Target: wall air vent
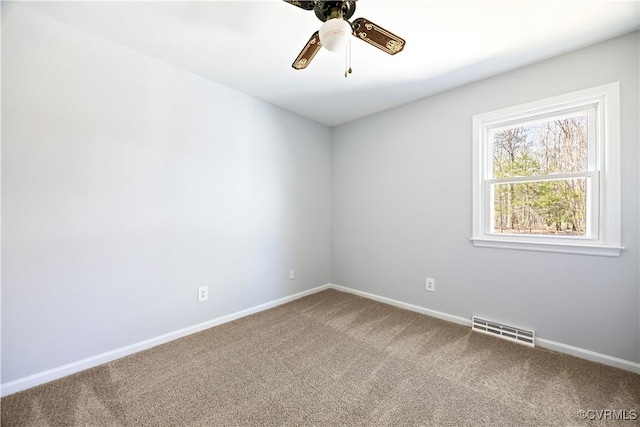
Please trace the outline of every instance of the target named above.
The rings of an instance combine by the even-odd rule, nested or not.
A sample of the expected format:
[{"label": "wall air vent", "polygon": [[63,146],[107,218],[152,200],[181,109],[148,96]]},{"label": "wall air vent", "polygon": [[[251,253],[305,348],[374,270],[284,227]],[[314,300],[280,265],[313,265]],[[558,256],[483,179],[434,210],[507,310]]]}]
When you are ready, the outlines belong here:
[{"label": "wall air vent", "polygon": [[472,330],[489,335],[495,336],[507,340],[511,341],[531,347],[535,347],[535,332],[514,327],[487,320],[474,316],[472,319]]}]

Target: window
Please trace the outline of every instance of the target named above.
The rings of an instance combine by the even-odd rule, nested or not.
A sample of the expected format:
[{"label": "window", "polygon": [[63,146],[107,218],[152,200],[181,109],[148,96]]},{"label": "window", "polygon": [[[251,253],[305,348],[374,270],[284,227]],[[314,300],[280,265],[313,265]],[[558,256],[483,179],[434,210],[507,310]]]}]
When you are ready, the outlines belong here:
[{"label": "window", "polygon": [[622,249],[620,245],[619,102],[619,83],[602,86],[473,117],[474,138],[473,227],[472,243],[476,246],[610,256],[619,256]]}]

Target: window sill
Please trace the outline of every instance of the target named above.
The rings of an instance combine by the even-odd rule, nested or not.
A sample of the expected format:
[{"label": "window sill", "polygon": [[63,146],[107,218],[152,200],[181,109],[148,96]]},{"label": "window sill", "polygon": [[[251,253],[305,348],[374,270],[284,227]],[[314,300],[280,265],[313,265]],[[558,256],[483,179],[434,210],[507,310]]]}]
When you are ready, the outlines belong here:
[{"label": "window sill", "polygon": [[599,256],[612,257],[619,257],[624,247],[597,245],[574,244],[541,242],[526,242],[510,240],[504,240],[481,238],[471,238],[473,245],[477,247],[484,247],[502,249],[523,250],[528,251],[547,252]]}]

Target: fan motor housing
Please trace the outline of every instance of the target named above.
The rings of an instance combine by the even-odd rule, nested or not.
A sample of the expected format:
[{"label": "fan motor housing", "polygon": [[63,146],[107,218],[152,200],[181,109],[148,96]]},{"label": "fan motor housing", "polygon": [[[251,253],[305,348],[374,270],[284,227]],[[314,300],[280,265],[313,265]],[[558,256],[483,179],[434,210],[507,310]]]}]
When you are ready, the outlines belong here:
[{"label": "fan motor housing", "polygon": [[346,1],[317,1],[314,8],[315,15],[322,21],[325,22],[329,19],[336,18],[342,18],[347,20],[353,16],[356,6],[356,0],[350,0]]}]

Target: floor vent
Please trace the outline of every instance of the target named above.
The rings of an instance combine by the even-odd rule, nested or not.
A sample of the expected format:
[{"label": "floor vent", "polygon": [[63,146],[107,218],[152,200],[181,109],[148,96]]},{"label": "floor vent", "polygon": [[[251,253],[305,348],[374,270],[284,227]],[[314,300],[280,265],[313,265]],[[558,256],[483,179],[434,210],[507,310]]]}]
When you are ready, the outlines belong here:
[{"label": "floor vent", "polygon": [[521,344],[531,347],[535,347],[535,335],[534,331],[525,330],[476,317],[474,316],[472,320],[472,330],[489,335],[494,336]]}]

